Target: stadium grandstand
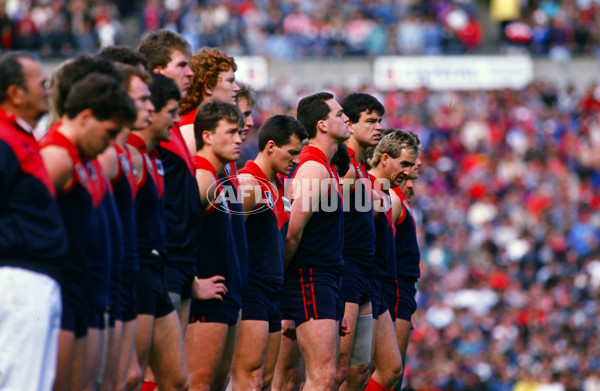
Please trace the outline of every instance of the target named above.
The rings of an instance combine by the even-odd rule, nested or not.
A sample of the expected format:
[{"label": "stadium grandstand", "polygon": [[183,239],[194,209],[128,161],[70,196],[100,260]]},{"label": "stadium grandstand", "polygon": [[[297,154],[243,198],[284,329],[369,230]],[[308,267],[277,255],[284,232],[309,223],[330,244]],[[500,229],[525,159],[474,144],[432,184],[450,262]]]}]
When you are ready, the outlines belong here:
[{"label": "stadium grandstand", "polygon": [[250,131],[238,166],[257,155],[256,129],[274,114],[293,114],[300,98],[325,87],[340,98],[357,91],[375,95],[386,107],[382,127],[410,130],[421,140],[423,166],[411,203],[417,222],[422,258],[415,321],[408,349],[403,389],[421,391],[600,390],[600,301],[600,86],[597,82],[600,35],[600,3],[596,1],[440,0],[300,0],[205,0],[94,1],[90,0],[6,0],[0,4],[0,51],[27,50],[40,54],[48,73],[61,61],[82,52],[97,53],[101,47],[119,44],[135,47],[142,34],[165,28],[181,33],[195,50],[205,46],[218,46],[234,57],[239,66],[236,77],[251,84],[257,92],[254,129]]}]

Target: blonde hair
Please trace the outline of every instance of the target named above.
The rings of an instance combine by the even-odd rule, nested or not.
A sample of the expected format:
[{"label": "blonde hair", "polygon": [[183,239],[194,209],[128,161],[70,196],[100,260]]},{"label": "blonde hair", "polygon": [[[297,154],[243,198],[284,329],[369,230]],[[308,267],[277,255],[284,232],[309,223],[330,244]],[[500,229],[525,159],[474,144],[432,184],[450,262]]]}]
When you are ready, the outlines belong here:
[{"label": "blonde hair", "polygon": [[406,149],[413,153],[414,155],[418,156],[420,143],[417,137],[411,132],[400,130],[393,130],[383,137],[375,149],[369,163],[371,167],[375,167],[380,163],[381,157],[385,154],[393,158],[399,157],[402,151]]}]

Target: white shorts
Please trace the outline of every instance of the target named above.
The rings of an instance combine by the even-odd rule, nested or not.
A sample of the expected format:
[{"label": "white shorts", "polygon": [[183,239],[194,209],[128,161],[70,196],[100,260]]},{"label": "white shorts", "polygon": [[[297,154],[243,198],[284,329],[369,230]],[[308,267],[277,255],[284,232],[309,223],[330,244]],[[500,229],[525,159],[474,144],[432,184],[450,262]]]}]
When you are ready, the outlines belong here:
[{"label": "white shorts", "polygon": [[0,270],[0,389],[4,391],[42,391],[51,390],[55,378],[58,342],[62,309],[60,287],[56,281],[47,275],[20,268],[2,266]]}]

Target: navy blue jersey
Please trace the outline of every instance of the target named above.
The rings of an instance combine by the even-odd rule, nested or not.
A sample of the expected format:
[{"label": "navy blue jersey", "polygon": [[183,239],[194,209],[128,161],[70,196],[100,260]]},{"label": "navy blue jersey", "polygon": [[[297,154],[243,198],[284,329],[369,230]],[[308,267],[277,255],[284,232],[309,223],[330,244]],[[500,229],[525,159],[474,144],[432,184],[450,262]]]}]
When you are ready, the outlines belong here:
[{"label": "navy blue jersey", "polygon": [[119,169],[116,176],[112,182],[113,193],[122,228],[123,256],[121,271],[138,273],[139,269],[139,265],[137,251],[137,236],[135,206],[135,199],[137,188],[137,180],[136,173],[133,167],[128,150],[115,145],[119,165]]},{"label": "navy blue jersey", "polygon": [[282,181],[277,177],[271,182],[260,168],[252,161],[248,161],[240,173],[250,174],[256,178],[260,186],[261,200],[246,218],[246,227],[249,256],[249,279],[253,281],[257,280],[268,286],[278,289],[283,281],[283,265],[285,253],[285,241],[289,219],[289,202],[284,195],[284,189]]},{"label": "navy blue jersey", "polygon": [[[391,277],[395,279],[397,274],[396,267],[395,229],[392,214],[391,199],[388,191],[381,190],[377,192],[380,195],[381,207],[382,212],[377,215],[374,220],[376,235],[374,263],[369,276],[376,277]],[[374,189],[377,186],[375,177],[371,177]]]},{"label": "navy blue jersey", "polygon": [[401,189],[398,187],[392,189],[400,199],[403,210],[399,218],[395,223],[396,231],[395,237],[396,247],[396,257],[397,275],[419,278],[420,274],[419,261],[420,263],[420,253],[417,238],[415,221],[412,215],[406,199]]},{"label": "navy blue jersey", "polygon": [[95,260],[91,263],[88,275],[90,285],[90,299],[93,306],[100,311],[105,311],[109,304],[108,299],[110,291],[111,273],[114,263],[117,267],[117,273],[120,266],[123,254],[121,225],[115,209],[113,197],[111,193],[110,184],[103,174],[101,167],[97,160],[93,160],[86,163],[90,178],[95,187],[95,194],[100,198],[97,207],[97,212],[92,216],[96,223],[92,225],[97,227],[95,237],[97,250]]},{"label": "navy blue jersey", "polygon": [[[316,209],[313,213],[304,228],[299,246],[290,263],[290,268],[340,268],[343,264],[342,251],[344,244],[344,224],[342,206],[339,185],[339,179],[335,170],[328,162],[324,153],[319,148],[307,144],[302,150],[299,164],[292,175],[292,179],[303,164],[309,161],[315,161],[325,166],[330,174],[330,189],[327,197],[321,196]],[[304,202],[299,199],[291,202]]]},{"label": "navy blue jersey", "polygon": [[349,199],[344,201],[344,239],[343,258],[345,263],[350,263],[369,268],[372,264],[375,251],[375,229],[373,217],[372,202],[372,194],[371,185],[364,162],[357,162],[354,151],[350,148],[347,149],[350,156],[351,163],[355,171],[355,182],[350,193]]},{"label": "navy blue jersey", "polygon": [[237,178],[237,170],[234,162],[231,162],[224,167],[223,173],[219,176],[222,181],[223,179],[223,186],[229,189],[230,194],[236,194],[236,202],[230,203],[231,213],[232,227],[235,239],[236,251],[240,268],[240,273],[242,280],[242,286],[247,286],[248,270],[248,249],[246,233],[246,226],[243,212],[241,199],[239,197],[239,184]]},{"label": "navy blue jersey", "polygon": [[194,162],[196,169],[202,169],[211,172],[217,182],[215,198],[203,214],[203,223],[200,229],[200,251],[197,266],[197,275],[201,278],[207,278],[217,275],[223,276],[228,290],[228,296],[241,306],[242,278],[238,261],[236,242],[232,226],[232,216],[230,206],[216,173],[215,169],[207,159],[199,156],[194,156]]},{"label": "navy blue jersey", "polygon": [[[102,196],[98,190],[102,187],[96,182],[101,180],[98,175],[92,176],[88,170],[87,162],[81,156],[76,146],[58,131],[61,123],[57,122],[49,131],[41,143],[42,148],[51,145],[61,147],[67,151],[71,159],[73,166],[72,180],[61,190],[57,198],[61,215],[65,225],[69,243],[69,256],[63,272],[63,280],[67,283],[83,284],[89,293],[90,275],[91,271],[99,267],[102,259],[100,246],[105,243],[100,243],[98,238],[103,228],[101,225],[102,213],[99,207]],[[94,308],[101,306],[101,298],[98,302],[93,302]]]},{"label": "navy blue jersey", "polygon": [[201,222],[201,204],[198,186],[195,177],[195,170],[191,156],[177,124],[171,130],[170,142],[161,142],[157,150],[159,154],[164,168],[165,204],[165,211],[167,242],[167,249],[169,262],[195,263],[198,255],[198,235]]},{"label": "navy blue jersey", "polygon": [[138,257],[141,265],[151,265],[166,260],[167,251],[166,246],[166,238],[164,204],[163,190],[164,186],[163,176],[164,172],[160,158],[156,150],[148,152],[144,141],[138,135],[132,134],[128,138],[127,143],[137,149],[142,156],[144,170],[142,179],[139,183],[136,198],[136,214]]},{"label": "navy blue jersey", "polygon": [[15,266],[46,274],[58,280],[60,270],[66,259],[68,248],[67,236],[55,197],[55,190],[42,161],[35,138],[20,125],[15,117],[0,109],[0,266]]}]

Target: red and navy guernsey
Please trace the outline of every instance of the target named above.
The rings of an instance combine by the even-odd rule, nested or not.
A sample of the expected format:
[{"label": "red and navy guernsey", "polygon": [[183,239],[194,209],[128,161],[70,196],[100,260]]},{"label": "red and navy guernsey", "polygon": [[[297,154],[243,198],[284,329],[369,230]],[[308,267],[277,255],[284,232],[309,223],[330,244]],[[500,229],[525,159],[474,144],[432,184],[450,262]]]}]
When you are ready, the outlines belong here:
[{"label": "red and navy guernsey", "polygon": [[137,246],[140,265],[154,265],[166,261],[167,254],[164,203],[164,169],[156,148],[148,153],[144,140],[135,134],[131,134],[126,142],[136,149],[142,157],[143,165],[143,176],[138,185],[136,201]]},{"label": "red and navy guernsey", "polygon": [[372,207],[372,198],[371,183],[369,179],[367,170],[364,162],[359,163],[356,159],[354,151],[348,147],[351,163],[355,171],[355,182],[350,192],[349,203],[345,203],[344,220],[344,242],[343,257],[346,267],[358,266],[362,269],[367,270],[371,267],[373,260],[375,249],[375,230]]},{"label": "red and navy guernsey", "polygon": [[58,280],[61,269],[67,258],[68,244],[64,226],[56,200],[54,187],[40,156],[37,142],[25,124],[14,116],[0,109],[0,266],[14,266],[46,274]]},{"label": "red and navy guernsey", "polygon": [[260,185],[260,201],[247,217],[246,222],[246,228],[249,257],[249,279],[260,282],[274,291],[279,291],[283,278],[283,265],[285,253],[285,243],[290,214],[289,201],[285,198],[283,182],[277,177],[271,182],[257,164],[250,160],[240,172],[254,176]]},{"label": "red and navy guernsey", "polygon": [[246,287],[248,276],[248,248],[246,232],[246,225],[243,212],[242,204],[239,192],[239,183],[237,177],[237,170],[234,162],[231,162],[224,166],[223,173],[219,176],[226,191],[230,194],[236,197],[235,201],[230,203],[231,212],[232,228],[235,237],[236,253],[240,269],[240,273],[242,280],[242,286]]},{"label": "red and navy guernsey", "polygon": [[[57,130],[62,125],[58,121],[50,129],[40,144],[41,148],[48,146],[56,146],[64,149],[69,155],[73,165],[72,179],[58,194],[58,204],[66,229],[69,240],[69,259],[64,269],[63,276],[65,281],[81,283],[88,287],[87,292],[91,294],[90,286],[92,279],[90,275],[94,270],[99,270],[106,267],[106,259],[102,254],[107,250],[102,248],[106,242],[98,239],[102,236],[106,235],[105,228],[102,224],[103,215],[100,206],[103,195],[103,179],[94,171],[90,172],[89,162],[84,159],[74,143]],[[106,297],[102,294],[88,297],[93,308],[105,307]]]},{"label": "red and navy guernsey", "polygon": [[395,222],[396,232],[395,238],[396,246],[396,257],[397,275],[399,276],[419,278],[420,274],[419,261],[420,263],[420,254],[416,232],[416,225],[407,201],[400,187],[392,189],[400,199],[402,207],[404,211],[399,219]]},{"label": "red and navy guernsey", "polygon": [[123,149],[119,145],[115,145],[119,167],[117,174],[112,181],[113,192],[123,231],[123,256],[122,271],[125,273],[133,273],[137,274],[139,267],[137,251],[137,238],[135,200],[137,189],[137,178],[135,170],[131,162],[130,154],[127,148]]},{"label": "red and navy guernsey", "polygon": [[[236,238],[233,231],[231,209],[221,182],[216,174],[216,168],[206,159],[197,155],[193,157],[196,169],[209,170],[215,179],[214,198],[212,202],[203,212],[203,223],[200,229],[200,241],[201,251],[199,255],[197,266],[197,273],[199,278],[207,278],[217,275],[225,277],[225,284],[228,289],[227,297],[235,302],[240,309],[241,303],[242,279],[235,244]],[[213,188],[208,190],[212,192]]]},{"label": "red and navy guernsey", "polygon": [[[344,262],[342,256],[342,250],[344,246],[344,225],[342,200],[339,187],[339,179],[335,170],[328,162],[324,153],[318,148],[308,144],[302,150],[299,163],[291,178],[293,180],[300,167],[308,161],[315,161],[324,166],[329,171],[330,187],[328,197],[319,197],[317,208],[312,214],[303,231],[301,240],[289,266],[290,269],[307,268],[326,268],[341,269]],[[304,202],[299,199],[291,202]]]},{"label": "red and navy guernsey", "polygon": [[[379,213],[374,219],[376,235],[374,263],[369,276],[379,278],[390,277],[395,280],[396,276],[396,259],[395,236],[395,228],[392,215],[391,199],[387,190],[383,190],[384,196],[381,200],[381,205],[383,212]],[[373,187],[378,186],[376,183],[377,179],[370,175]]]},{"label": "red and navy guernsey", "polygon": [[201,221],[201,202],[197,183],[195,177],[195,169],[192,157],[185,143],[178,125],[174,125],[171,129],[170,142],[161,142],[156,149],[160,156],[164,169],[165,195],[165,214],[167,241],[167,250],[170,262],[196,263],[198,255],[198,238]]}]

